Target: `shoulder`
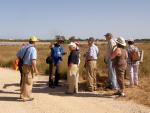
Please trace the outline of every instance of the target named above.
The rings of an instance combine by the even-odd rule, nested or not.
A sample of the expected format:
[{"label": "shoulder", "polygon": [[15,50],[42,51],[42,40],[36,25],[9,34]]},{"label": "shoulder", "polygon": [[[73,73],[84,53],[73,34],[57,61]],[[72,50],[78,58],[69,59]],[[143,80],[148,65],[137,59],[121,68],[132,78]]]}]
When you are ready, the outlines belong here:
[{"label": "shoulder", "polygon": [[116,48],[115,51],[121,51],[121,48]]},{"label": "shoulder", "polygon": [[28,49],[32,52],[36,52],[37,51],[35,47],[31,47]]},{"label": "shoulder", "polygon": [[120,54],[122,50],[120,49],[122,48],[116,48],[114,52],[114,53],[119,54]]},{"label": "shoulder", "polygon": [[94,44],[90,47],[98,49],[98,47]]},{"label": "shoulder", "polygon": [[134,46],[136,51],[139,51],[139,48],[136,46]]},{"label": "shoulder", "polygon": [[116,44],[115,40],[114,39],[110,39],[110,43],[115,43]]}]

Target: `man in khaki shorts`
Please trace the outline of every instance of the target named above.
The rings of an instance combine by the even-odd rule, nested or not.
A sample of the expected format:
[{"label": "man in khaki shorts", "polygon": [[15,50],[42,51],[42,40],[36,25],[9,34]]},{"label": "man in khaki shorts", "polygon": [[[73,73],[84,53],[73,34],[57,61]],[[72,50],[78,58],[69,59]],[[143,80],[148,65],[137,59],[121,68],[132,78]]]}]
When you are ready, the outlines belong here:
[{"label": "man in khaki shorts", "polygon": [[99,51],[98,47],[94,44],[94,40],[95,41],[93,37],[90,37],[88,41],[89,48],[88,49],[86,55],[85,66],[87,74],[87,82],[88,80],[87,85],[87,90],[91,92],[95,91],[97,89],[96,78],[97,64],[97,60]]},{"label": "man in khaki shorts", "polygon": [[20,98],[24,101],[29,101],[33,100],[32,96],[32,92],[33,80],[34,74],[37,75],[38,73],[37,67],[36,66],[37,52],[35,48],[35,42],[37,42],[38,41],[36,37],[35,36],[31,36],[29,40],[29,44],[28,44],[23,47],[18,51],[17,56],[20,60],[21,62],[22,60],[22,69],[23,73],[22,80],[21,89]]}]

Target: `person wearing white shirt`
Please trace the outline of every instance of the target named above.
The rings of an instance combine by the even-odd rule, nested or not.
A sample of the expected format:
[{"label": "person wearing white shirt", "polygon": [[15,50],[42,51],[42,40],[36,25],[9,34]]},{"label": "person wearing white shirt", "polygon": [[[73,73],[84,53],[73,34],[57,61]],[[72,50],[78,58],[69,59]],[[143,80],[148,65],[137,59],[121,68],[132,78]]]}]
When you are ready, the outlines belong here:
[{"label": "person wearing white shirt", "polygon": [[97,66],[97,62],[99,51],[98,47],[94,44],[94,39],[92,36],[90,39],[89,37],[88,43],[89,47],[86,54],[85,66],[87,74],[87,82],[88,80],[87,85],[87,90],[91,92],[95,91],[97,89],[96,76]]},{"label": "person wearing white shirt", "polygon": [[109,86],[108,87],[112,89],[117,89],[118,87],[118,85],[116,77],[115,69],[113,68],[112,61],[110,57],[111,57],[113,51],[117,48],[115,40],[113,40],[113,35],[110,33],[106,33],[106,35],[104,35],[106,39],[107,43],[108,41],[105,53],[105,62],[107,66],[108,70],[108,80]]}]

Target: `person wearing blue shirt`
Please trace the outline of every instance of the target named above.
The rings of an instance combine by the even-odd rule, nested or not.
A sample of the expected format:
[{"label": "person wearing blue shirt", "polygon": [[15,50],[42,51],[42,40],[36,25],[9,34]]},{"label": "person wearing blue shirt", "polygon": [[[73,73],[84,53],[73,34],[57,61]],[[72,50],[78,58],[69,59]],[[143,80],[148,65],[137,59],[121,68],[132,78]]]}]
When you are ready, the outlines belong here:
[{"label": "person wearing blue shirt", "polygon": [[57,86],[61,86],[59,85],[60,75],[60,64],[62,60],[62,56],[65,54],[64,49],[60,44],[64,41],[60,38],[57,38],[56,40],[56,44],[55,42],[54,47],[51,48],[51,55],[53,59],[54,62],[54,66],[52,66],[53,70],[52,68],[53,71],[53,75],[55,75],[54,85]]},{"label": "person wearing blue shirt", "polygon": [[38,41],[36,37],[35,36],[31,36],[29,40],[29,44],[28,44],[24,46],[18,51],[17,56],[20,59],[22,67],[22,80],[21,89],[20,98],[24,101],[29,101],[33,100],[32,96],[32,92],[33,80],[34,74],[37,75],[38,73],[38,71],[36,65],[37,56],[37,52],[35,48],[35,42]]}]

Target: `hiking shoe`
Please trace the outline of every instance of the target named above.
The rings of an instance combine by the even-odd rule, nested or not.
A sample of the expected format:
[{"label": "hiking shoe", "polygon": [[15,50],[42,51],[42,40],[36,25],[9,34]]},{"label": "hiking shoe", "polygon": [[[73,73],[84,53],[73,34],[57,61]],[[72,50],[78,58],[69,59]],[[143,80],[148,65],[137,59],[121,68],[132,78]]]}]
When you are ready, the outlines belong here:
[{"label": "hiking shoe", "polygon": [[63,85],[57,84],[54,85],[57,87],[61,87]]},{"label": "hiking shoe", "polygon": [[50,84],[48,86],[53,89],[54,87],[55,89],[55,86]]},{"label": "hiking shoe", "polygon": [[126,96],[125,93],[121,93],[120,95],[121,97],[125,97]]}]

